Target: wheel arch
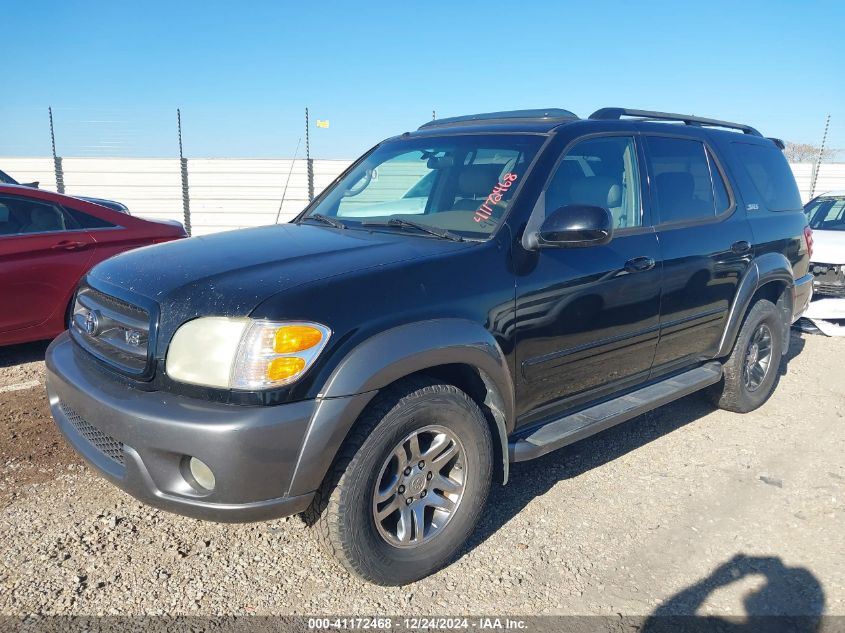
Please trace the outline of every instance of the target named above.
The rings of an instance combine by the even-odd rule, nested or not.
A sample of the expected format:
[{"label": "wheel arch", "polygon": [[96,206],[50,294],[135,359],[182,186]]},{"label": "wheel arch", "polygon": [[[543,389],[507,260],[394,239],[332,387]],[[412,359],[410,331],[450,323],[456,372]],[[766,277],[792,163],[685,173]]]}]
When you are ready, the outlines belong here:
[{"label": "wheel arch", "polygon": [[740,281],[739,286],[729,313],[725,329],[721,340],[717,357],[721,358],[730,354],[742,325],[751,307],[760,299],[767,299],[777,306],[783,314],[784,328],[784,355],[787,352],[792,311],[794,278],[791,264],[782,253],[767,253],[755,259]]},{"label": "wheel arch", "polygon": [[317,407],[310,422],[288,494],[298,494],[313,491],[320,483],[354,424],[380,390],[402,379],[421,374],[440,379],[465,391],[480,407],[490,425],[494,441],[497,478],[503,483],[507,482],[509,469],[507,437],[514,424],[514,385],[506,359],[500,347],[490,332],[477,323],[462,319],[436,319],[399,326],[377,334],[358,345],[335,368],[319,394]]},{"label": "wheel arch", "polygon": [[505,399],[494,379],[482,369],[467,363],[455,363],[429,367],[411,375],[424,375],[458,387],[477,403],[487,421],[493,438],[494,454],[494,472],[498,481],[503,484],[507,483],[509,475],[508,435],[510,431],[509,423],[513,420],[512,413],[510,419],[505,412]]}]

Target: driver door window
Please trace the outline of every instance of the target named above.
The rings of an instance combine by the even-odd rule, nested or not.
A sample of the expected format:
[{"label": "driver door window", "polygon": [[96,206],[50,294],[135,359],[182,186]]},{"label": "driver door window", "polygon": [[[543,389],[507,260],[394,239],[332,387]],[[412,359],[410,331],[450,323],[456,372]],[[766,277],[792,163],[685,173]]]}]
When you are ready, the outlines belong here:
[{"label": "driver door window", "polygon": [[545,215],[547,216],[560,207],[575,204],[604,207],[611,211],[615,230],[642,226],[639,177],[636,146],[632,137],[622,136],[610,136],[589,139],[579,142],[570,149],[561,161],[545,193]]}]

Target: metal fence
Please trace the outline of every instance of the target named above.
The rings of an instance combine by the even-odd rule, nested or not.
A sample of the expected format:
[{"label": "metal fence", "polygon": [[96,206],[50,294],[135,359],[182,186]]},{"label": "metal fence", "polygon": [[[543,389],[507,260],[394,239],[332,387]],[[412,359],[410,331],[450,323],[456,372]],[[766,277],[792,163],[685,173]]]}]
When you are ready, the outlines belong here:
[{"label": "metal fence", "polygon": [[[187,166],[187,194],[190,204],[190,224],[194,235],[274,223],[278,213],[280,222],[288,221],[306,206],[309,199],[309,186],[306,160],[276,159],[211,159],[190,158],[182,160]],[[166,218],[185,221],[183,193],[182,163],[179,158],[123,158],[61,157],[61,167],[65,193],[69,195],[84,195],[117,200],[127,205],[134,214],[141,217]],[[20,182],[38,181],[43,189],[57,191],[56,172],[53,157],[0,157],[0,166]],[[814,192],[845,190],[845,163],[820,163]],[[314,192],[318,194],[350,164],[350,160],[327,160],[313,159]],[[809,200],[814,164],[797,163],[791,165],[804,200]],[[280,205],[289,175],[290,179],[281,209]]]}]

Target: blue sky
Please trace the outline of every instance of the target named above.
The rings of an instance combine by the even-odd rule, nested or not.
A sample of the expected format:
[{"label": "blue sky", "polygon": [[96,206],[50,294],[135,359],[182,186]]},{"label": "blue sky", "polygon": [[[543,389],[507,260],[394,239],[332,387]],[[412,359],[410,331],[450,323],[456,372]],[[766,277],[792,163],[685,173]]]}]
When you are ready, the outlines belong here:
[{"label": "blue sky", "polygon": [[[620,105],[698,114],[750,123],[766,134],[798,142],[820,142],[826,113],[832,115],[829,146],[845,148],[845,2],[574,2],[395,2],[239,2],[148,0],[144,2],[2,0],[4,97],[0,100],[0,155],[47,155],[50,151],[46,106],[53,106],[60,155],[175,156],[175,108],[181,107],[186,156],[274,157],[292,155],[304,126],[304,107],[310,106],[312,156],[349,159],[386,136],[417,127],[436,109],[438,116],[531,107],[565,107],[584,117],[599,107]],[[330,119],[329,130],[314,128],[315,118]]]}]

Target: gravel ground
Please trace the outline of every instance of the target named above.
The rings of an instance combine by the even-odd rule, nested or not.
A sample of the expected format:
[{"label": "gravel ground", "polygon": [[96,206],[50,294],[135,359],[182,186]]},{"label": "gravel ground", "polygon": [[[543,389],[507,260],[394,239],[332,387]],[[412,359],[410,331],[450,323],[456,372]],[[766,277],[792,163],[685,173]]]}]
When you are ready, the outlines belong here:
[{"label": "gravel ground", "polygon": [[743,416],[715,410],[697,394],[537,461],[513,466],[511,484],[495,490],[472,541],[456,564],[430,578],[403,588],[379,588],[352,579],[317,548],[299,518],[236,526],[200,522],[145,507],[94,475],[67,447],[52,426],[42,384],[26,387],[27,381],[43,381],[43,345],[20,346],[0,351],[0,614],[416,614],[593,614],[708,613],[713,614],[824,613],[845,615],[845,462],[845,367],[845,340],[794,334],[790,359],[774,397],[759,411]]}]

